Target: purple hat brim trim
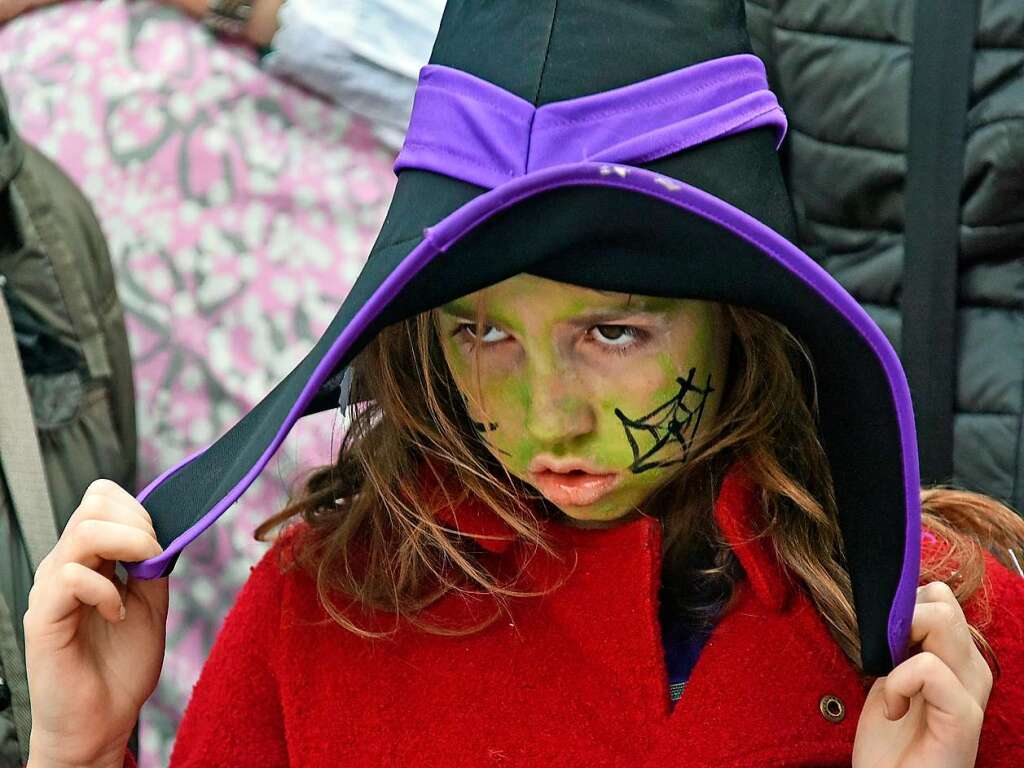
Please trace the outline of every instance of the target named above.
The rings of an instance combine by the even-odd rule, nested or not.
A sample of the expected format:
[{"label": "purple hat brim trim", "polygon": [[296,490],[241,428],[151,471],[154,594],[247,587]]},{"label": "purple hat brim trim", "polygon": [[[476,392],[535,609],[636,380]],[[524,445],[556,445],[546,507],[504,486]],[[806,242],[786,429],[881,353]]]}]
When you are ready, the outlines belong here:
[{"label": "purple hat brim trim", "polygon": [[[424,238],[385,279],[331,345],[286,416],[277,434],[255,465],[228,494],[190,528],[179,536],[156,558],[125,566],[135,578],[154,578],[162,575],[168,563],[228,508],[256,478],[324,382],[338,367],[351,347],[406,284],[433,259],[495,215],[537,194],[567,186],[597,186],[615,188],[652,197],[709,220],[759,249],[819,295],[857,331],[877,356],[888,381],[900,433],[905,500],[905,545],[900,577],[889,614],[887,639],[894,666],[906,656],[920,564],[920,484],[915,427],[909,391],[903,369],[889,341],[856,301],[822,268],[790,242],[759,221],[722,200],[692,186],[640,168],[598,163],[578,163],[543,170],[524,176],[478,196],[425,232]],[[161,481],[188,463],[194,456],[165,473],[139,496],[142,501]]]}]

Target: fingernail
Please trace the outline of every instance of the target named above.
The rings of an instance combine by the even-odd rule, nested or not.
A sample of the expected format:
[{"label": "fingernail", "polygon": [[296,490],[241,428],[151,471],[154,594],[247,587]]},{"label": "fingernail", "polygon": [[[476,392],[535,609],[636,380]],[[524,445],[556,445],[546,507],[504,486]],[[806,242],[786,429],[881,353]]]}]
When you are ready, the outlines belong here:
[{"label": "fingernail", "polygon": [[126,618],[126,607],[123,603],[120,605],[119,616],[119,620],[122,621]]}]

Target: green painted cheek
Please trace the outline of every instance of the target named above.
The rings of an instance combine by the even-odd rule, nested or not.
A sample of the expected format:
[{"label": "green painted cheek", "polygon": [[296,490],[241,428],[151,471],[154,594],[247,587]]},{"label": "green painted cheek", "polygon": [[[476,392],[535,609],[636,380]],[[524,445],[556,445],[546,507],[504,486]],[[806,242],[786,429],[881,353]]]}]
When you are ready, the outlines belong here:
[{"label": "green painted cheek", "polygon": [[490,413],[503,413],[517,409],[525,409],[529,407],[530,397],[530,388],[520,377],[503,375],[494,377],[485,375],[481,377],[480,387],[484,405]]},{"label": "green painted cheek", "polygon": [[632,454],[624,432],[614,413],[614,407],[607,409],[605,417],[601,420],[609,426],[600,430],[600,434],[594,439],[593,445],[599,459],[603,465],[613,467],[617,469],[626,466],[630,462]]},{"label": "green painted cheek", "polygon": [[486,381],[483,385],[483,396],[489,412],[499,428],[489,435],[488,442],[498,450],[496,457],[508,471],[515,475],[523,475],[531,460],[543,447],[535,440],[531,439],[525,427],[526,418],[531,402],[531,389],[522,377],[512,375]]},{"label": "green painted cheek", "polygon": [[589,513],[594,518],[612,519],[629,513],[641,507],[646,500],[667,481],[671,474],[669,467],[649,470],[639,475],[627,474],[617,489],[612,494],[598,502]]},{"label": "green painted cheek", "polygon": [[531,460],[542,450],[542,446],[536,441],[532,440],[527,437],[524,437],[516,441],[515,446],[512,452],[511,463],[505,467],[515,474],[524,474]]},{"label": "green painted cheek", "polygon": [[[490,447],[495,458],[513,474],[523,475],[531,459],[543,449],[536,441],[530,439],[525,429],[525,415],[529,410],[531,399],[530,386],[521,376],[481,376],[477,394],[476,366],[455,339],[448,339],[445,344],[448,364],[459,389],[468,402],[473,402],[478,394],[488,421],[498,423],[498,428],[483,435],[484,440]],[[474,419],[484,417],[485,413],[470,413]]]},{"label": "green painted cheek", "polygon": [[509,395],[512,401],[518,404],[522,410],[525,418],[525,413],[528,412],[532,402],[532,394],[530,386],[525,380],[520,377],[510,377],[508,380]]},{"label": "green painted cheek", "polygon": [[471,380],[472,367],[465,353],[456,340],[451,337],[445,340],[446,360],[450,371],[463,395],[468,397],[467,383]]},{"label": "green painted cheek", "polygon": [[663,378],[667,380],[674,380],[677,375],[678,364],[673,359],[671,355],[667,352],[662,352],[657,355],[657,361],[662,374]]},{"label": "green painted cheek", "polygon": [[[675,364],[668,355],[659,355],[659,363],[665,373],[666,384],[658,388],[653,395],[641,402],[632,402],[628,396],[606,400],[602,404],[604,428],[597,444],[601,451],[610,457],[615,456],[616,466],[625,467],[633,464],[633,451],[622,422],[616,414],[616,410],[621,410],[629,419],[639,419],[675,397],[678,392],[678,386],[676,379],[679,375]],[[655,446],[656,439],[645,430],[633,430],[632,435],[642,454]],[[666,458],[674,458],[675,455],[667,445],[663,452]],[[640,475],[645,475],[656,470],[648,470]]]}]

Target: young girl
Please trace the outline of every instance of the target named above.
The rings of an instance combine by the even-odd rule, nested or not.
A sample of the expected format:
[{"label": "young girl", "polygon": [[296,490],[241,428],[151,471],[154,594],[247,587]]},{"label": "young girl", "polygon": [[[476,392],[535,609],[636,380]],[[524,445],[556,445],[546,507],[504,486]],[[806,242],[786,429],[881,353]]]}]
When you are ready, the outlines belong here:
[{"label": "young girl", "polygon": [[[392,210],[363,275],[318,348],[230,434],[155,482],[139,503],[111,483],[94,484],[38,574],[25,624],[33,719],[30,766],[130,765],[123,746],[160,670],[167,599],[166,575],[182,547],[238,498],[300,414],[342,401],[349,419],[337,463],[312,474],[301,496],[258,531],[261,537],[288,523],[245,587],[208,660],[178,735],[172,765],[664,766],[1010,766],[1024,758],[1018,718],[1024,704],[1024,579],[1011,570],[1024,525],[1008,508],[971,493],[917,488],[912,420],[893,352],[855,304],[774,230],[786,231],[788,210],[772,151],[784,124],[757,61],[747,54],[740,3],[450,2],[417,98]],[[134,564],[122,598],[113,569],[116,559]]]}]

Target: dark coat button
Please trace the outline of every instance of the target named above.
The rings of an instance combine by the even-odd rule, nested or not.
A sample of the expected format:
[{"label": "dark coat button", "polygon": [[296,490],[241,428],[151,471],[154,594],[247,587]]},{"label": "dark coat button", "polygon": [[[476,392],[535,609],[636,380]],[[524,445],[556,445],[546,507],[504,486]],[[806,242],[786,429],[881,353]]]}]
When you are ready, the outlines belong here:
[{"label": "dark coat button", "polygon": [[845,717],[845,706],[839,698],[833,695],[824,695],[819,702],[819,709],[822,716],[828,721],[832,723],[840,723]]}]

